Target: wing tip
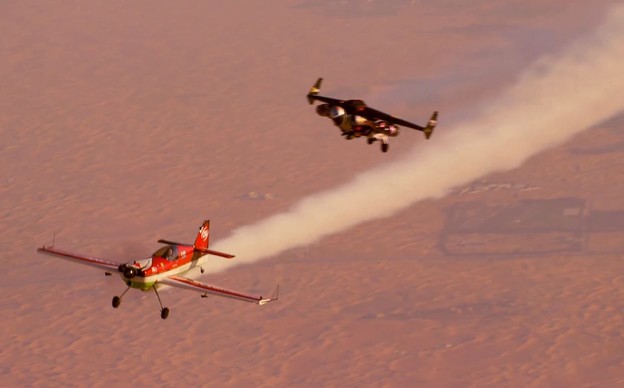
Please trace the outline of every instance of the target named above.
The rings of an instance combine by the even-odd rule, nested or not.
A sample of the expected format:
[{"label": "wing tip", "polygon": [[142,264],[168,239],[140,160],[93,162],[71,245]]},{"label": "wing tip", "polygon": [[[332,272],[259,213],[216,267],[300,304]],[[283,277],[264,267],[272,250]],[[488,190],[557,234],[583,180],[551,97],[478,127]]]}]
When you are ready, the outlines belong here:
[{"label": "wing tip", "polygon": [[310,105],[314,104],[314,97],[319,93],[323,79],[324,78],[319,77],[316,82],[310,89],[308,95],[307,93],[307,98]]},{"label": "wing tip", "polygon": [[428,122],[426,127],[424,129],[425,138],[428,139],[430,138],[437,124],[438,115],[438,111],[434,111]]},{"label": "wing tip", "polygon": [[258,299],[258,304],[261,305],[262,305],[266,304],[270,302],[277,301],[279,298],[279,285],[278,283],[271,297],[270,298],[266,298],[260,297],[259,301]]}]

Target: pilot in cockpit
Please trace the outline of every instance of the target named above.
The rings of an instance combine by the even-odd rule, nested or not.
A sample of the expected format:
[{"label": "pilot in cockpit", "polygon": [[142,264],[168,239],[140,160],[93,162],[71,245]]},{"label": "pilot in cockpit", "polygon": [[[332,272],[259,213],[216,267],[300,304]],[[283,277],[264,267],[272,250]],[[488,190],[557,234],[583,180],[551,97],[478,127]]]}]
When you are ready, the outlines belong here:
[{"label": "pilot in cockpit", "polygon": [[176,246],[166,246],[159,249],[159,250],[154,253],[152,257],[159,257],[164,259],[168,261],[173,261],[177,259],[178,255],[178,251]]}]

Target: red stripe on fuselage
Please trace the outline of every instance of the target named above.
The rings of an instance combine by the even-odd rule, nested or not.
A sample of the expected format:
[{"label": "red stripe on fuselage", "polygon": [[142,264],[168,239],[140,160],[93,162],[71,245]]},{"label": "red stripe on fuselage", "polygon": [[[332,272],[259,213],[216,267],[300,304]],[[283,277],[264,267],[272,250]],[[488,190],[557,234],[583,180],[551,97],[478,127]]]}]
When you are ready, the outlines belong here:
[{"label": "red stripe on fuselage", "polygon": [[178,256],[173,260],[168,260],[164,258],[160,257],[152,257],[152,262],[150,268],[143,271],[144,275],[151,276],[168,272],[185,265],[193,261],[194,251],[193,246],[177,246],[178,252]]}]

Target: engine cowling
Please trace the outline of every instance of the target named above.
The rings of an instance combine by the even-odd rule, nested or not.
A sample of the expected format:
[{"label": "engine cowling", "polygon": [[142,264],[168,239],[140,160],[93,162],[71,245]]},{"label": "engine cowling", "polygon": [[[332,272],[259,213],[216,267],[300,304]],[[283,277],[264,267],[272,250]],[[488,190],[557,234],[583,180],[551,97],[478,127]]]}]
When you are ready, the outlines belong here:
[{"label": "engine cowling", "polygon": [[119,272],[121,272],[125,278],[130,279],[134,277],[139,273],[139,269],[136,268],[127,264],[123,264],[118,267]]}]

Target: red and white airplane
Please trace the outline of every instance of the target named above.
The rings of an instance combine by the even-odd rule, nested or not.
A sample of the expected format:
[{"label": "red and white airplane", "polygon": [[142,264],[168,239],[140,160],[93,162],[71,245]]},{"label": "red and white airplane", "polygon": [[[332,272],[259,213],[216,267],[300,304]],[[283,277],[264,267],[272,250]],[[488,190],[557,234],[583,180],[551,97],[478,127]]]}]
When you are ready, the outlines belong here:
[{"label": "red and white airplane", "polygon": [[161,239],[157,241],[166,245],[156,251],[148,258],[126,263],[118,263],[104,259],[84,256],[56,249],[52,246],[39,248],[36,252],[55,256],[75,262],[91,266],[104,271],[106,276],[111,276],[113,271],[119,272],[122,279],[128,287],[120,296],[114,296],[111,305],[115,308],[119,307],[122,298],[130,288],[135,288],[143,291],[154,290],[161,307],[161,318],[166,319],[169,314],[169,309],[163,306],[157,289],[164,285],[201,292],[201,297],[207,297],[209,294],[262,305],[278,299],[279,285],[275,289],[272,297],[268,298],[250,295],[205,284],[179,275],[197,267],[204,273],[202,265],[206,262],[210,255],[218,256],[228,259],[232,259],[234,255],[208,249],[210,229],[210,223],[207,219],[201,226],[193,245],[179,243]]}]

